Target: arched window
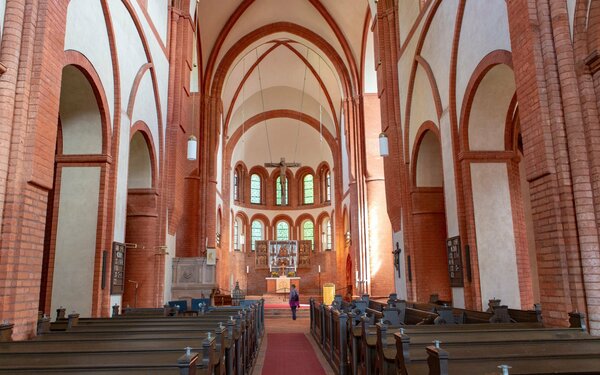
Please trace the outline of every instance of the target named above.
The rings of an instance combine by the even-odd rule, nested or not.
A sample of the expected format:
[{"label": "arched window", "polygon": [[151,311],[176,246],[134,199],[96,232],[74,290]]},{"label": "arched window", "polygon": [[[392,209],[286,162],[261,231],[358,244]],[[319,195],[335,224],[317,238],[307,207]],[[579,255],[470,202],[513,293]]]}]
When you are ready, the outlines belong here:
[{"label": "arched window", "polygon": [[307,220],[303,222],[302,227],[302,239],[305,240],[310,240],[311,242],[311,249],[314,245],[314,224],[311,220]]},{"label": "arched window", "polygon": [[314,204],[314,178],[312,174],[309,174],[304,177],[303,182],[303,204],[307,205],[310,204]]},{"label": "arched window", "polygon": [[288,181],[287,177],[285,178],[284,185],[283,189],[285,190],[285,200],[286,201],[282,202],[282,199],[281,176],[280,176],[278,177],[277,177],[275,186],[276,192],[276,205],[288,205],[289,196]]},{"label": "arched window", "polygon": [[325,181],[325,200],[326,202],[330,202],[331,200],[331,176],[330,171],[328,171],[326,172]]},{"label": "arched window", "polygon": [[250,191],[250,202],[253,204],[260,204],[262,203],[261,198],[261,177],[257,174],[252,174],[251,176]]},{"label": "arched window", "polygon": [[254,220],[251,225],[251,247],[252,251],[256,251],[256,241],[260,241],[263,240],[263,226],[262,222],[258,220]]},{"label": "arched window", "polygon": [[240,178],[239,173],[237,169],[234,171],[233,186],[233,195],[234,201],[239,201],[239,176]]},{"label": "arched window", "polygon": [[279,221],[276,226],[276,240],[281,241],[290,240],[289,225],[287,222],[283,221]]},{"label": "arched window", "polygon": [[331,221],[330,219],[326,219],[324,223],[324,242],[323,246],[324,250],[332,250],[332,230]]},{"label": "arched window", "polygon": [[236,219],[234,219],[233,238],[233,247],[235,251],[240,251],[239,234],[239,221]]}]

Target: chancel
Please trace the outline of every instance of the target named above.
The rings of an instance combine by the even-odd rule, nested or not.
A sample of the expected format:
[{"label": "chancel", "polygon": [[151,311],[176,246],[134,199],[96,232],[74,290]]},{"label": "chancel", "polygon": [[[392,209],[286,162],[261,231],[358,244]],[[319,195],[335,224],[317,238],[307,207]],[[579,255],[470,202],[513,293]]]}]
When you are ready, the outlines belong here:
[{"label": "chancel", "polygon": [[0,373],[192,373],[232,375],[294,373],[379,374],[598,373],[600,366],[600,89],[600,0],[0,0]]}]

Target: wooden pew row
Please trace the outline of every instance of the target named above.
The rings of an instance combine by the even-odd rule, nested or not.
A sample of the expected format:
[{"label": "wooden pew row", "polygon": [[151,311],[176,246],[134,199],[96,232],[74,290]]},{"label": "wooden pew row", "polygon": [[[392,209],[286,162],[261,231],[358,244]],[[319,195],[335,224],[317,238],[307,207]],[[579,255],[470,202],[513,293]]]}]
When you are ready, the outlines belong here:
[{"label": "wooden pew row", "polygon": [[[254,325],[245,321],[245,313],[239,314],[240,310],[210,313],[200,318],[191,317],[177,318],[172,317],[166,318],[151,318],[132,320],[94,319],[81,321],[83,323],[74,327],[68,332],[77,334],[102,333],[109,333],[110,329],[120,332],[136,333],[141,332],[152,332],[152,336],[162,331],[169,331],[173,329],[184,330],[188,332],[197,331],[203,331],[207,328],[212,329],[226,321],[228,326],[228,340],[225,346],[225,362],[227,366],[227,373],[242,373],[251,364],[258,347],[253,345],[255,341],[249,340],[249,328]],[[232,338],[232,324],[235,324]]]},{"label": "wooden pew row", "polygon": [[[0,374],[80,373],[91,374],[95,373],[110,374],[156,374],[207,375],[211,374],[210,363],[199,359],[198,353],[191,352],[181,355],[184,351],[180,349],[176,351],[133,351],[82,353],[17,354],[3,355],[0,359]],[[211,350],[210,345],[204,343],[202,349],[206,355]]]},{"label": "wooden pew row", "polygon": [[425,347],[430,345],[435,339],[445,344],[482,345],[499,342],[509,342],[516,345],[533,341],[547,342],[565,341],[578,342],[584,340],[595,340],[580,329],[572,328],[559,329],[553,328],[539,328],[535,326],[526,329],[527,324],[520,324],[511,326],[507,324],[502,328],[497,327],[497,324],[478,324],[479,328],[475,330],[471,325],[469,330],[461,330],[459,326],[436,326],[434,331],[423,327],[393,327],[378,323],[377,328],[376,343],[376,366],[379,374],[395,374],[397,367],[402,374],[407,372],[407,365],[420,361],[426,363]]},{"label": "wooden pew row", "polygon": [[[585,318],[575,313],[570,319],[575,328],[567,329],[547,329],[543,327],[538,311],[517,311],[516,316],[521,323],[487,323],[502,320],[494,318],[494,313],[471,314],[471,321],[487,322],[477,324],[443,325],[423,325],[413,326],[401,324],[391,325],[379,323],[375,326],[374,320],[383,318],[391,306],[389,298],[385,307],[381,301],[369,301],[368,308],[363,310],[371,316],[353,316],[353,312],[348,313],[311,302],[311,331],[328,360],[338,374],[352,373],[369,374],[406,374],[406,368],[397,366],[397,344],[405,350],[407,361],[411,361],[411,352],[415,359],[413,372],[420,373],[437,373],[439,367],[443,369],[448,358],[446,354],[455,351],[456,361],[449,364],[457,369],[449,373],[479,373],[476,367],[483,364],[490,365],[485,360],[467,355],[470,346],[482,344],[494,349],[499,348],[498,358],[514,360],[519,369],[534,360],[525,356],[515,356],[511,350],[521,345],[530,353],[532,358],[537,355],[545,360],[544,348],[546,343],[552,343],[554,350],[551,355],[560,354],[562,347],[587,345],[587,352],[576,354],[567,350],[562,352],[567,362],[576,356],[585,361],[585,368],[596,366],[600,370],[600,364],[594,358],[600,358],[599,347],[596,340],[585,333]],[[432,353],[440,353],[424,349],[435,338],[444,342],[448,341],[451,348],[444,348],[439,357],[432,358]],[[415,346],[409,351],[406,347],[408,334],[417,338]],[[404,346],[395,342],[396,336],[405,338]],[[342,333],[344,324],[349,332],[345,338]],[[509,310],[500,306],[499,310],[505,313]],[[404,336],[399,333],[400,328],[405,330]],[[344,304],[339,302],[338,307],[345,308]],[[362,324],[357,325],[358,317]],[[452,308],[446,309],[453,314]],[[344,348],[351,348],[349,353]],[[499,370],[494,367],[490,371]],[[385,327],[383,333],[380,327]]]},{"label": "wooden pew row", "polygon": [[[82,326],[72,326],[68,332],[46,334],[33,341],[18,343],[10,343],[16,345],[1,352],[11,353],[11,359],[0,357],[0,371],[7,373],[25,373],[29,371],[58,372],[79,372],[92,373],[94,364],[100,363],[99,368],[106,373],[114,372],[129,373],[172,373],[181,366],[174,362],[169,367],[165,360],[172,350],[180,351],[184,343],[192,343],[193,347],[210,337],[213,344],[217,341],[217,334],[208,334],[215,331],[219,321],[225,321],[233,311],[235,323],[228,322],[230,332],[232,325],[236,325],[237,338],[243,337],[242,332],[250,330],[258,325],[252,320],[245,326],[243,316],[255,318],[256,314],[238,313],[238,309],[224,312],[216,312],[208,319],[198,318],[192,323],[170,317],[157,322],[152,318],[146,318],[123,321],[118,319],[81,319]],[[228,372],[216,369],[212,372],[209,367],[200,365],[198,373],[217,374],[223,373],[240,374],[247,373],[249,367],[240,361],[240,365]],[[207,355],[204,347],[203,361],[212,359],[215,363],[224,361],[219,360],[219,354],[209,355],[217,352],[215,344]],[[43,359],[39,362],[27,360],[34,353]],[[76,348],[68,353],[62,353],[65,344]],[[230,356],[232,359],[245,357],[240,351]],[[150,361],[142,361],[145,353],[150,353]],[[116,361],[109,360],[106,366],[107,360],[102,360],[103,356],[111,358],[115,355]],[[18,366],[19,361],[28,363],[29,367]],[[196,371],[196,366],[190,366],[184,371]],[[163,340],[174,340],[171,344],[165,346]],[[88,358],[91,366],[85,366],[85,360],[79,358]],[[152,321],[155,329],[147,326],[148,320]],[[135,329],[124,327],[131,324],[139,326]],[[244,350],[244,345],[240,343],[236,347]],[[194,356],[194,363],[198,362],[198,356]],[[71,359],[76,352],[77,360]],[[130,361],[123,370],[128,357]],[[205,325],[204,330],[200,329],[200,325]],[[48,360],[49,355],[55,362]],[[54,345],[56,349],[48,349]],[[224,327],[221,333],[226,332]]]}]

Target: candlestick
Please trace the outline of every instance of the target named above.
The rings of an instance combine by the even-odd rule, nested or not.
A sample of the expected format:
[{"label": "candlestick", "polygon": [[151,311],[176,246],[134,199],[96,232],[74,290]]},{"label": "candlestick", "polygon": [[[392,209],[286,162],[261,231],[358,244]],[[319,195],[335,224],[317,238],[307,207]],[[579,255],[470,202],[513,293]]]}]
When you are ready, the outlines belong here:
[{"label": "candlestick", "polygon": [[246,270],[248,274],[249,272],[249,266],[247,264]]},{"label": "candlestick", "polygon": [[318,265],[318,272],[321,273],[321,267],[322,266]]}]

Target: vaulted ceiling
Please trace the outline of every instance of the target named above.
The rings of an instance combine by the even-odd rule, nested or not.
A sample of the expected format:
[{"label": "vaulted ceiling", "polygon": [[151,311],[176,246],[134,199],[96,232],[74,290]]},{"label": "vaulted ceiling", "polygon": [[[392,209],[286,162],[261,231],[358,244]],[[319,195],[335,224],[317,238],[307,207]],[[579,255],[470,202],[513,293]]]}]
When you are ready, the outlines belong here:
[{"label": "vaulted ceiling", "polygon": [[[265,112],[302,113],[323,124],[319,130],[339,142],[342,105],[343,99],[361,92],[362,84],[361,69],[363,65],[366,36],[371,23],[368,0],[201,0],[198,2],[199,48],[198,66],[204,92],[221,97],[223,107],[224,133],[228,139],[250,119]],[[292,136],[271,142],[287,142],[294,148]]]}]

